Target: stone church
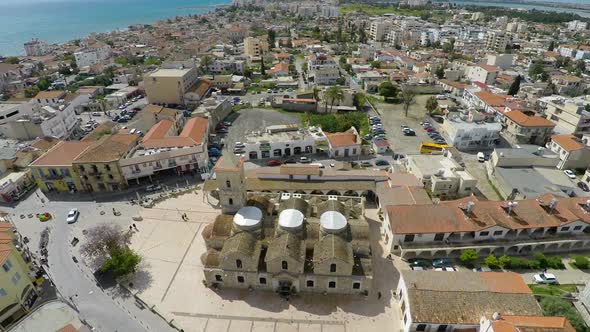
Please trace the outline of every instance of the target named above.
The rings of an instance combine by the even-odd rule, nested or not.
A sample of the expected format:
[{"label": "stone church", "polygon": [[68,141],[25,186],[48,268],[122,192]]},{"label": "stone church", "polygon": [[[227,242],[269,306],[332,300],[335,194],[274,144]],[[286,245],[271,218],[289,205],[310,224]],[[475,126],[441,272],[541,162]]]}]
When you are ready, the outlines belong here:
[{"label": "stone church", "polygon": [[354,197],[281,193],[247,193],[244,182],[244,161],[229,154],[222,157],[215,166],[216,180],[218,184],[219,203],[223,211],[215,221],[205,227],[202,234],[206,242],[207,250],[202,256],[206,285],[213,287],[221,287],[268,290],[286,296],[300,292],[331,293],[369,295],[372,284],[372,272],[369,224],[364,217],[364,197]]}]

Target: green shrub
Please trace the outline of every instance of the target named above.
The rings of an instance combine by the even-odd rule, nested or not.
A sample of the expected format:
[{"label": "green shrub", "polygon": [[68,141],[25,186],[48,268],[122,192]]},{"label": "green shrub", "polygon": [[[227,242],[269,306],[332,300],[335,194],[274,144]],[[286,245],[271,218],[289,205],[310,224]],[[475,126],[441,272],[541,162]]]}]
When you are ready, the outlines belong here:
[{"label": "green shrub", "polygon": [[538,262],[539,269],[540,268],[544,269],[548,268],[548,261],[546,256],[542,253],[538,252],[537,254],[536,252],[533,256],[534,261]]},{"label": "green shrub", "polygon": [[495,255],[491,254],[484,259],[484,265],[490,268],[491,269],[497,269],[501,267],[498,259]]},{"label": "green shrub", "polygon": [[585,324],[581,317],[577,311],[572,305],[571,303],[563,299],[556,297],[543,297],[540,302],[541,307],[545,316],[557,316],[566,317],[570,322],[577,332],[582,332],[586,331]]},{"label": "green shrub", "polygon": [[547,258],[547,267],[553,269],[564,269],[565,267],[565,265],[564,265],[561,257],[559,256],[553,256]]},{"label": "green shrub", "polygon": [[528,259],[520,257],[509,257],[509,260],[508,267],[514,269],[529,269],[530,265],[530,263]]},{"label": "green shrub", "polygon": [[581,269],[586,269],[590,268],[590,261],[587,257],[578,255],[573,257],[574,261],[573,265],[578,268]]},{"label": "green shrub", "polygon": [[478,260],[479,257],[475,249],[467,249],[462,252],[460,256],[460,259],[463,264],[470,267],[473,266],[473,263]]},{"label": "green shrub", "polygon": [[511,261],[509,256],[505,255],[502,255],[498,260],[498,262],[501,268],[506,268],[510,267],[510,261]]}]

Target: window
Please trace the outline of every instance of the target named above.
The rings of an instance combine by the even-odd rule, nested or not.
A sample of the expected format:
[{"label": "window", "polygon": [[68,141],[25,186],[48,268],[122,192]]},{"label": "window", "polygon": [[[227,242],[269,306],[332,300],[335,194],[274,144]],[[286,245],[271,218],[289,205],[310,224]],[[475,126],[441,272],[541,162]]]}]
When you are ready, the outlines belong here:
[{"label": "window", "polygon": [[242,267],[242,262],[239,258],[237,261],[236,259],[236,268],[241,269]]},{"label": "window", "polygon": [[416,328],[416,331],[422,332],[420,331],[425,331],[426,327],[426,324],[418,324]]},{"label": "window", "polygon": [[329,284],[329,288],[336,288],[336,282],[334,281],[330,281]]},{"label": "window", "polygon": [[337,150],[336,149],[335,154],[336,157],[339,156],[339,150]]},{"label": "window", "polygon": [[7,294],[6,290],[4,288],[0,288],[0,297],[6,296]]},{"label": "window", "polygon": [[12,278],[12,282],[15,286],[21,278],[20,274],[17,271],[14,276]]},{"label": "window", "polygon": [[311,288],[314,287],[314,281],[312,280],[307,280],[306,282],[306,286]]},{"label": "window", "polygon": [[215,280],[220,282],[223,281],[222,276],[220,275],[215,275]]},{"label": "window", "polygon": [[10,260],[8,260],[2,265],[3,269],[7,272],[10,271],[11,267],[12,269],[12,264]]},{"label": "window", "polygon": [[501,236],[503,233],[503,231],[494,231],[493,235],[496,236]]},{"label": "window", "polygon": [[567,226],[566,227],[562,227],[561,230],[562,231],[569,231],[569,228],[571,227]]},{"label": "window", "polygon": [[336,272],[336,264],[331,264],[330,267],[330,272]]},{"label": "window", "polygon": [[446,331],[448,326],[446,325],[439,325],[438,330],[437,328],[437,332],[442,332]]},{"label": "window", "polygon": [[262,277],[260,278],[259,279],[259,283],[262,284],[266,284],[266,278]]},{"label": "window", "polygon": [[233,205],[233,199],[231,198],[229,198],[228,203],[229,205]]},{"label": "window", "polygon": [[482,236],[488,236],[489,234],[489,232],[487,231],[483,231],[482,233],[481,231],[479,235]]},{"label": "window", "polygon": [[404,319],[403,320],[405,325],[407,322],[407,315],[404,315]]},{"label": "window", "polygon": [[284,270],[288,270],[288,262],[286,261],[282,261],[282,269]]},{"label": "window", "polygon": [[404,240],[406,242],[413,242],[414,238],[414,235],[412,234],[407,234],[409,235],[405,235]]},{"label": "window", "polygon": [[444,238],[444,233],[437,233],[434,238],[434,241],[442,241]]},{"label": "window", "polygon": [[582,229],[582,226],[578,225],[577,227],[576,225],[573,229],[574,231],[578,231]]},{"label": "window", "polygon": [[360,282],[353,282],[352,288],[355,289],[360,289],[360,284],[361,286]]},{"label": "window", "polygon": [[231,183],[228,179],[226,182],[226,186],[227,188],[231,188]]},{"label": "window", "polygon": [[244,277],[242,276],[238,276],[237,279],[238,283],[244,283]]}]

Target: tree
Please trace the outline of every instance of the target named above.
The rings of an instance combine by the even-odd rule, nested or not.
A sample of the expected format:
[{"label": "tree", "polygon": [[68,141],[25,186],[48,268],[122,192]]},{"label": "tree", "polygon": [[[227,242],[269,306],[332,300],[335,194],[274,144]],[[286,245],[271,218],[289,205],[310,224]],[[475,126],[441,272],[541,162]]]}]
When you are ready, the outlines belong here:
[{"label": "tree", "polygon": [[353,101],[354,106],[357,107],[358,110],[362,110],[367,100],[367,98],[365,94],[360,92],[358,92],[354,94]]},{"label": "tree", "polygon": [[399,92],[397,86],[393,85],[391,81],[386,81],[382,83],[381,83],[378,88],[378,93],[382,96],[383,96],[385,100],[397,97],[397,96]]},{"label": "tree", "polygon": [[490,268],[491,269],[496,269],[500,267],[500,264],[496,256],[492,254],[491,254],[485,258],[484,261],[484,265]]},{"label": "tree", "polygon": [[521,76],[519,75],[517,75],[517,76],[512,83],[508,91],[508,95],[515,96],[519,92],[521,80]]},{"label": "tree", "polygon": [[130,231],[124,230],[117,224],[109,224],[103,223],[89,229],[86,234],[87,242],[81,246],[81,253],[88,258],[91,264],[95,267],[102,267],[107,260],[111,258],[113,254],[117,255],[121,251],[128,247],[130,243],[132,234]]},{"label": "tree", "polygon": [[333,86],[329,88],[328,88],[325,93],[325,98],[330,100],[330,112],[334,111],[333,110],[333,107],[336,102],[341,102],[344,98],[343,89],[339,86]]},{"label": "tree", "polygon": [[[209,73],[209,66],[213,63],[213,59],[211,56],[207,55],[206,55],[202,57],[200,63],[203,73]],[[213,73],[213,77],[214,79],[214,75]]]},{"label": "tree", "polygon": [[475,249],[466,249],[461,253],[460,258],[461,261],[464,265],[469,266],[473,266],[473,263],[479,259],[479,256]]},{"label": "tree", "polygon": [[372,61],[371,60],[370,65],[373,68],[377,68],[375,69],[381,68],[381,64],[382,65],[380,61]]},{"label": "tree", "polygon": [[264,76],[266,75],[266,71],[264,61],[264,55],[261,51],[260,62],[260,72],[262,76]]},{"label": "tree", "polygon": [[274,48],[276,36],[276,32],[272,29],[268,29],[267,33],[268,37],[268,43],[270,48]]},{"label": "tree", "polygon": [[18,64],[20,63],[20,59],[18,57],[14,57],[8,57],[4,59],[4,63],[11,64]]},{"label": "tree", "polygon": [[585,332],[586,330],[585,324],[579,314],[569,301],[556,297],[545,296],[541,299],[539,303],[542,309],[545,316],[559,316],[567,318],[577,332]]},{"label": "tree", "polygon": [[445,74],[443,66],[438,66],[435,72],[435,76],[436,75],[438,79],[443,79]]},{"label": "tree", "polygon": [[36,86],[40,89],[39,90],[45,91],[46,90],[50,87],[51,83],[50,79],[46,77],[42,77],[38,82]]},{"label": "tree", "polygon": [[25,89],[24,93],[26,98],[31,98],[35,96],[36,96],[39,91],[39,88],[35,86],[28,88]]},{"label": "tree", "polygon": [[246,77],[251,78],[253,74],[253,72],[252,68],[248,67],[246,67],[245,69],[244,67],[243,75]]},{"label": "tree", "polygon": [[429,114],[432,114],[439,106],[437,101],[435,97],[433,96],[432,96],[427,99],[425,107]]},{"label": "tree", "polygon": [[552,40],[549,45],[548,47],[548,51],[553,51],[555,47],[555,42],[556,41]]},{"label": "tree", "polygon": [[508,268],[510,265],[511,260],[509,256],[506,255],[502,255],[498,260],[499,266],[502,268]]},{"label": "tree", "polygon": [[410,105],[414,102],[415,96],[415,92],[410,88],[406,86],[405,85],[402,89],[402,99],[404,107],[405,115],[407,118]]},{"label": "tree", "polygon": [[115,63],[119,64],[123,66],[127,66],[129,64],[129,60],[125,57],[118,57],[115,59]]},{"label": "tree", "polygon": [[536,62],[530,69],[529,72],[529,76],[532,78],[537,79],[541,78],[542,75],[545,74],[545,71],[542,64],[540,62]]},{"label": "tree", "polygon": [[103,271],[111,271],[117,277],[126,275],[135,272],[137,267],[141,260],[141,256],[136,253],[131,249],[127,247],[123,248],[115,248],[110,254],[110,258],[108,258],[100,268]]}]

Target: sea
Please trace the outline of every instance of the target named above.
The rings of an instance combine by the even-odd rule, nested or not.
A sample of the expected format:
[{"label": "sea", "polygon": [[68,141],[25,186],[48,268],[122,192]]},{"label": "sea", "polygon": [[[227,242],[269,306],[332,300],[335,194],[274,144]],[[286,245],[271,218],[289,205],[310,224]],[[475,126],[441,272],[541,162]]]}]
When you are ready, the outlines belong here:
[{"label": "sea", "polygon": [[[585,10],[554,6],[544,6],[540,4],[514,3],[499,1],[483,1],[457,0],[435,0],[438,2],[448,2],[460,5],[487,6],[521,9],[533,9],[547,11],[564,12],[577,14],[581,16],[590,18],[590,10]],[[565,4],[586,4],[590,3],[590,0],[544,0],[538,2],[552,2],[558,4],[562,3]]]},{"label": "sea", "polygon": [[[23,44],[31,39],[36,38],[52,43],[60,43],[87,36],[93,32],[106,32],[118,29],[125,29],[131,25],[141,23],[148,24],[158,20],[178,16],[203,13],[213,10],[216,5],[230,4],[232,0],[0,0],[0,55],[24,55]],[[586,17],[590,17],[590,12],[565,8],[551,7],[523,4],[512,4],[492,1],[480,2],[474,2],[467,0],[444,0],[459,4],[466,4],[486,6],[498,6],[514,8],[534,8],[552,11],[574,12]],[[551,0],[555,2],[586,4],[589,0]]]},{"label": "sea", "polygon": [[0,55],[24,55],[24,43],[34,38],[38,38],[51,43],[61,43],[86,36],[93,32],[106,32],[118,29],[126,29],[131,25],[141,23],[149,24],[158,20],[172,17],[203,13],[214,10],[216,5],[231,4],[231,0],[0,0]]}]

